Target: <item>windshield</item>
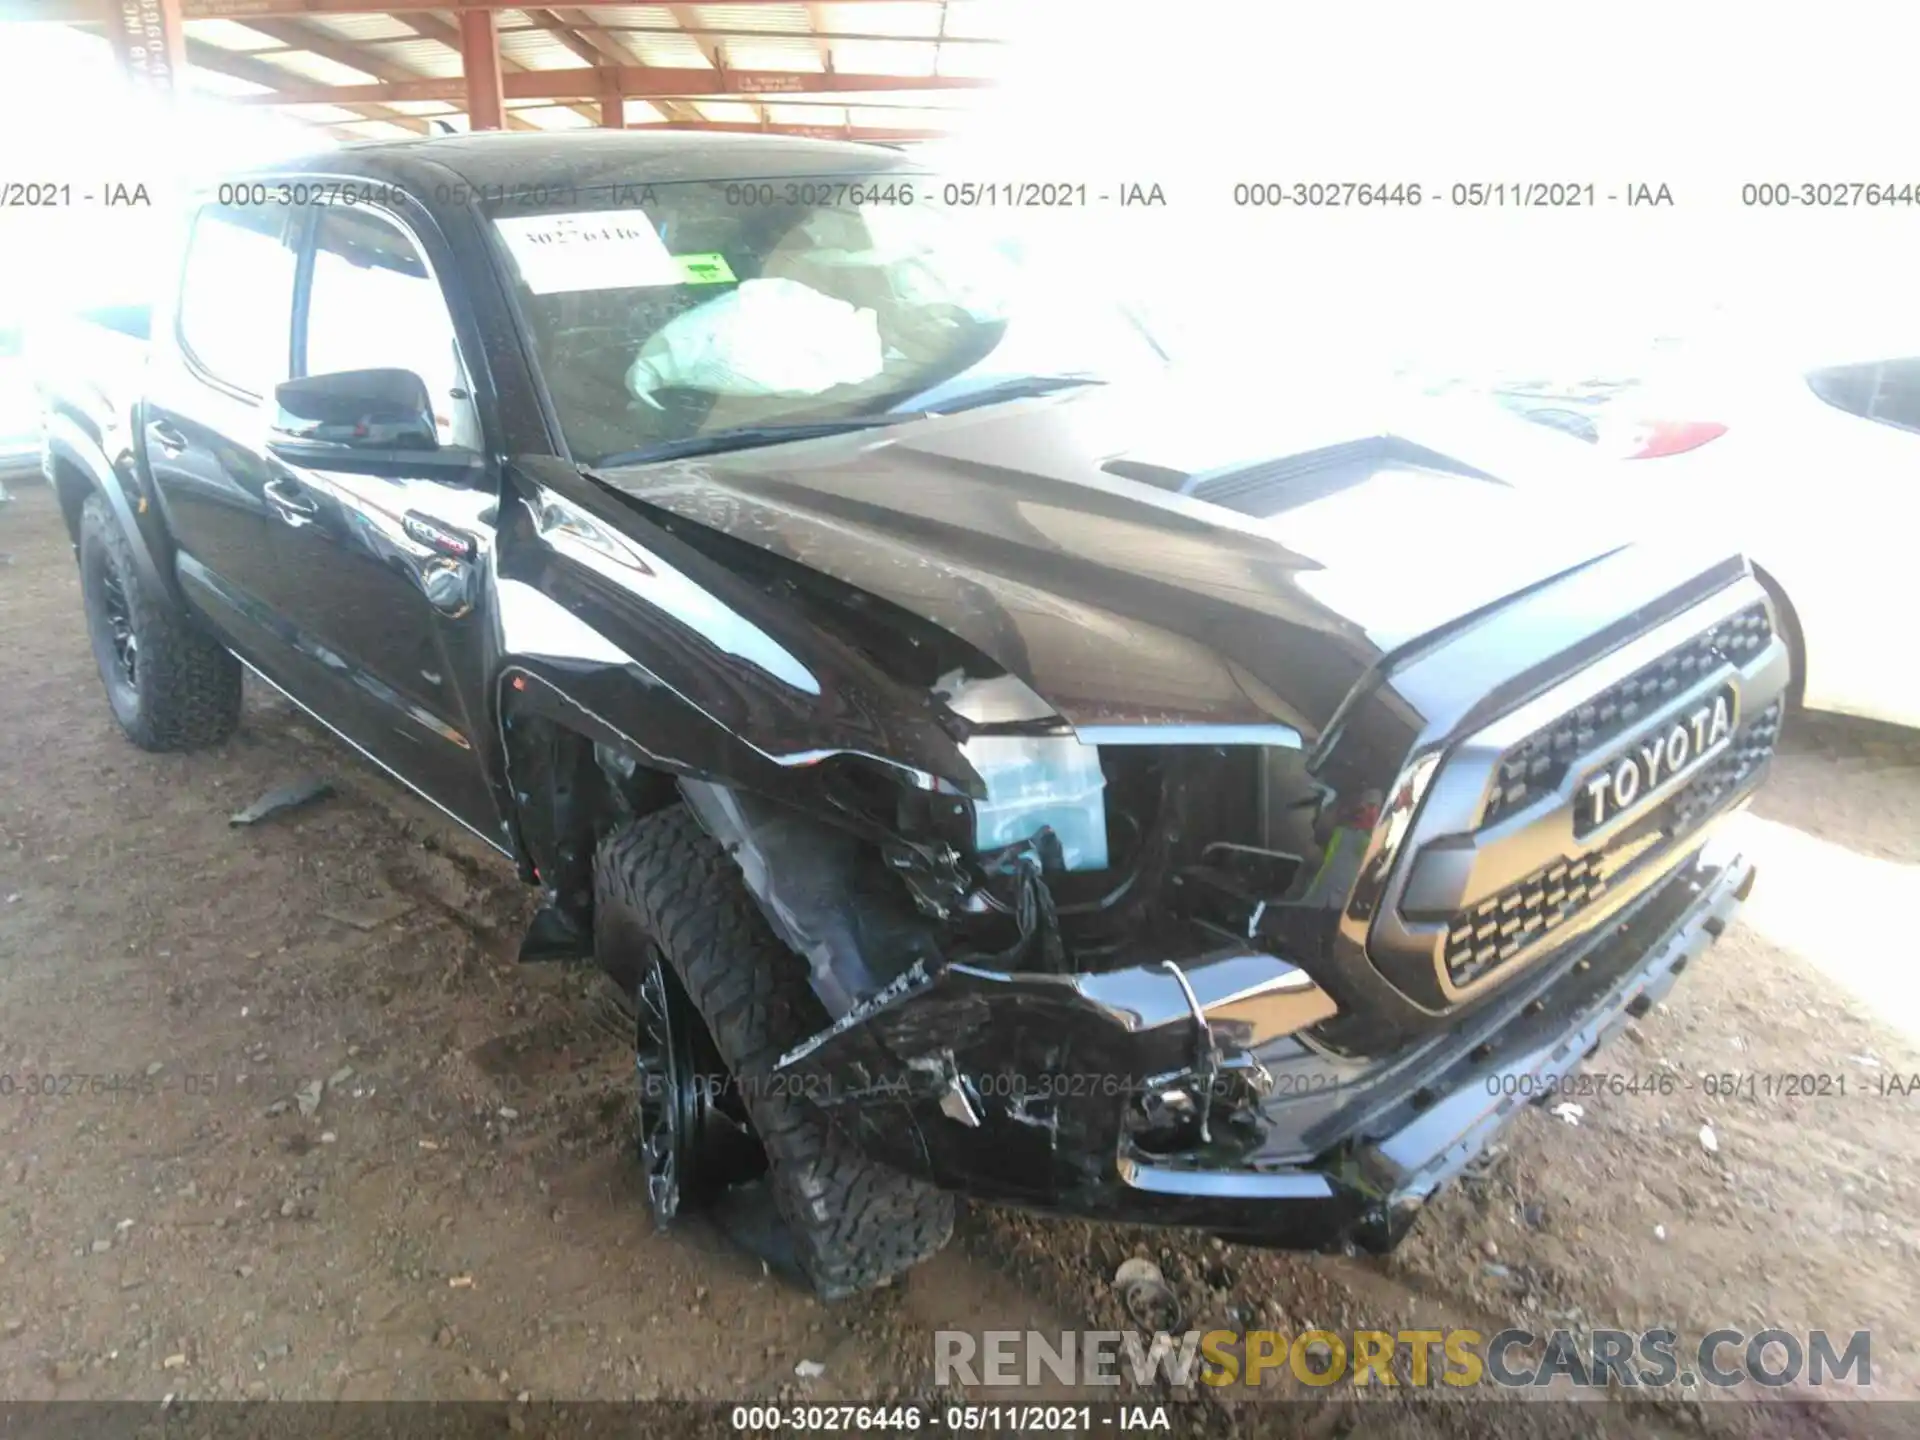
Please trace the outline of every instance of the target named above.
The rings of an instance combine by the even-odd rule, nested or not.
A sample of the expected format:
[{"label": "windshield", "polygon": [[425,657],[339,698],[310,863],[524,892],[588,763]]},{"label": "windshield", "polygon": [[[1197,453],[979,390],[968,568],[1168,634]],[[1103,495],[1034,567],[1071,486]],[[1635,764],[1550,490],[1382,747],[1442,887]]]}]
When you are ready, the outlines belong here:
[{"label": "windshield", "polygon": [[1058,246],[1024,244],[1007,236],[988,214],[939,207],[940,184],[921,174],[898,172],[834,179],[692,182],[618,187],[619,208],[593,208],[584,191],[577,209],[492,214],[561,427],[573,455],[589,463],[695,450],[704,435],[720,441],[790,425],[808,427],[957,409],[1108,380],[1163,364],[1163,357],[1125,310],[1077,283]]}]

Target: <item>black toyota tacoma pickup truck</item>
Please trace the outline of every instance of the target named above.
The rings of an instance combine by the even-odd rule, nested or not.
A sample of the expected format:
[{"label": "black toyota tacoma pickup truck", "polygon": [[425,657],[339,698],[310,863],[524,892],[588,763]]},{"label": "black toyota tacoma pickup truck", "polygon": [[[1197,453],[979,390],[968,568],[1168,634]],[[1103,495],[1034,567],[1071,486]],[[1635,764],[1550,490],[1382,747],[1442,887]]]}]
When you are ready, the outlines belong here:
[{"label": "black toyota tacoma pickup truck", "polygon": [[1730,921],[1754,873],[1714,832],[1764,775],[1779,733],[1790,664],[1768,592],[1713,536],[1659,537],[1657,520],[1549,473],[1567,443],[1522,423],[1262,377],[1256,360],[1284,337],[1250,336],[1239,385],[1168,369],[1143,329],[942,204],[943,186],[895,149],[764,138],[608,133],[446,137],[357,147],[219,185],[194,216],[130,414],[51,413],[45,455],[76,545],[93,648],[119,725],[150,750],[217,745],[238,723],[244,665],[507,856],[541,896],[524,957],[599,960],[635,1003],[639,1147],[658,1221],[702,1206],[830,1297],[880,1283],[945,1242],[959,1195],[1303,1249],[1385,1248],[1506,1121],[1652,1004]]}]

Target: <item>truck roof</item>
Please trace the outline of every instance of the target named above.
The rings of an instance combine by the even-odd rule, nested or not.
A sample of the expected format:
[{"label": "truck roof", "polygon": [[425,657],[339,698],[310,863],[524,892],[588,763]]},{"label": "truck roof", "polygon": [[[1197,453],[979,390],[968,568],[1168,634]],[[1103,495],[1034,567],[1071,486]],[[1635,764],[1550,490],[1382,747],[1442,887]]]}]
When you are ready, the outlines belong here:
[{"label": "truck roof", "polygon": [[792,137],[669,131],[655,133],[643,129],[536,133],[487,132],[363,142],[247,169],[246,174],[352,173],[402,184],[445,181],[449,173],[482,191],[516,187],[659,183],[855,173],[899,167],[905,156],[893,147]]}]

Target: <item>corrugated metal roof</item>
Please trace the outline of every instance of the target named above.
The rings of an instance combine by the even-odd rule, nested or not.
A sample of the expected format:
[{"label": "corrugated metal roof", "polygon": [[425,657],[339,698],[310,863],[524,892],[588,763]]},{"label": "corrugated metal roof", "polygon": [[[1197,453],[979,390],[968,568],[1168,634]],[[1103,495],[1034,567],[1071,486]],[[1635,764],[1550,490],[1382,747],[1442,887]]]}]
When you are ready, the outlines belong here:
[{"label": "corrugated metal roof", "polygon": [[676,17],[662,6],[596,6],[590,13],[599,24],[672,31],[680,28]]},{"label": "corrugated metal roof", "polygon": [[188,38],[207,43],[223,50],[240,53],[264,49],[281,48],[282,42],[233,21],[221,19],[185,21],[185,32]]},{"label": "corrugated metal roof", "polygon": [[939,110],[954,114],[992,103],[992,92],[907,90],[850,93],[790,94],[762,97],[787,106],[822,110],[848,106],[877,110],[889,110],[902,108]]},{"label": "corrugated metal roof", "polygon": [[847,106],[840,104],[807,105],[781,103],[766,105],[769,120],[776,124],[840,126],[849,123]]},{"label": "corrugated metal roof", "polygon": [[925,76],[934,73],[936,47],[924,44],[892,42],[840,40],[832,45],[836,69],[848,73],[875,75]]},{"label": "corrugated metal roof", "polygon": [[791,38],[724,39],[718,42],[727,64],[735,69],[819,73],[825,69],[819,42],[809,36],[796,36]]},{"label": "corrugated metal roof", "polygon": [[782,94],[777,97],[782,103],[838,105],[865,107],[935,107],[960,111],[991,103],[991,92],[926,91],[909,87],[850,93],[831,93],[814,96]]},{"label": "corrugated metal roof", "polygon": [[195,90],[214,96],[233,97],[268,93],[268,87],[197,67],[189,64],[187,71],[190,82]]},{"label": "corrugated metal roof", "polygon": [[740,6],[720,4],[697,4],[686,7],[694,17],[698,28],[740,29],[768,32],[784,32],[804,35],[812,32],[813,26],[807,5],[802,3],[784,5]]},{"label": "corrugated metal roof", "polygon": [[659,67],[682,68],[711,68],[710,60],[697,42],[683,33],[666,32],[659,35],[626,33],[619,37],[623,46],[633,52],[642,64]]},{"label": "corrugated metal roof", "polygon": [[259,55],[258,60],[295,76],[328,85],[363,85],[379,79],[373,72],[354,69],[327,58],[305,51],[288,50]]},{"label": "corrugated metal roof", "polygon": [[357,121],[363,118],[355,111],[336,106],[315,104],[311,105],[298,105],[286,107],[283,113],[292,118],[312,123],[329,124]]},{"label": "corrugated metal roof", "polygon": [[953,117],[952,110],[904,108],[893,108],[878,110],[852,106],[852,123],[857,126],[943,131],[951,129]]},{"label": "corrugated metal roof", "polygon": [[498,43],[501,56],[529,70],[556,70],[582,67],[582,59],[553,35],[538,30],[499,32]]},{"label": "corrugated metal roof", "polygon": [[937,47],[935,67],[933,73],[945,76],[968,76],[990,79],[1003,78],[1007,73],[1007,51],[1000,47],[976,45],[942,45]]},{"label": "corrugated metal roof", "polygon": [[510,107],[512,112],[544,130],[568,130],[594,128],[595,122],[575,110],[563,106],[547,105]]},{"label": "corrugated metal roof", "polygon": [[[842,90],[813,79],[805,90],[728,98],[715,83],[713,100],[625,101],[626,124],[703,119],[712,124],[801,126],[949,130],[987,95],[975,90],[929,90],[914,82],[937,77],[991,80],[1003,72],[1007,46],[963,42],[1007,39],[1041,0],[786,0],[770,4],[684,2],[505,9],[495,12],[502,69],[512,74],[574,72],[590,90],[579,98],[545,98],[510,104],[516,122],[551,129],[585,128],[598,117],[598,77],[589,77],[585,51],[605,52],[605,64],[712,72],[715,61],[734,71],[813,77],[825,74],[898,77],[885,91]],[[285,107],[282,113],[308,122],[365,134],[391,128],[352,109],[318,101],[327,86],[367,86],[406,77],[458,80],[464,72],[459,47],[420,33],[449,34],[459,22],[459,10],[336,13],[330,9],[254,21],[281,33],[269,36],[240,17],[186,21],[188,38],[286,77],[284,88],[314,102]],[[189,84],[212,96],[256,95],[268,88],[188,65]],[[464,102],[392,101],[391,113],[456,120],[465,129]],[[583,46],[553,32],[550,16],[587,38]],[[301,45],[295,32],[304,28],[327,55]],[[345,64],[358,52],[365,65]]]},{"label": "corrugated metal roof", "polygon": [[381,46],[378,53],[390,64],[432,78],[459,78],[463,73],[462,57],[457,50],[437,40],[422,38],[411,41]]},{"label": "corrugated metal roof", "polygon": [[704,118],[718,123],[757,124],[760,118],[757,108],[749,103],[734,101],[696,101],[693,106]]},{"label": "corrugated metal roof", "polygon": [[359,14],[325,15],[316,14],[302,17],[304,24],[348,40],[374,40],[404,37],[416,33],[411,27],[393,16],[381,14]]},{"label": "corrugated metal roof", "polygon": [[[943,33],[948,36],[981,39],[1002,39],[1014,34],[1023,13],[1031,14],[1034,0],[966,0],[966,3],[950,5],[945,12]],[[1156,23],[1164,23],[1166,12],[1158,9],[1155,14]]]},{"label": "corrugated metal roof", "polygon": [[[942,6],[929,0],[894,0],[894,3],[872,3],[850,4],[822,3],[817,6],[823,28],[828,31],[910,36],[934,36],[940,34]],[[1044,3],[1044,0],[1027,0],[1031,4]]]}]

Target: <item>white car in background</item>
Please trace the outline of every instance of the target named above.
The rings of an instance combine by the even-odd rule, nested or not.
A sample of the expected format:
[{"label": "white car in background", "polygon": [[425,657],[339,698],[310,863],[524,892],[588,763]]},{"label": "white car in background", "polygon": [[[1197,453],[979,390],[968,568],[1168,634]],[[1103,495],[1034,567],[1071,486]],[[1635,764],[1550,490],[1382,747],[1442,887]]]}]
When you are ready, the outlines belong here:
[{"label": "white car in background", "polygon": [[1620,460],[1618,503],[1636,508],[1649,534],[1677,533],[1696,521],[1728,526],[1782,606],[1796,658],[1796,695],[1806,707],[1920,728],[1920,651],[1905,634],[1911,607],[1908,570],[1920,557],[1920,326],[1904,344],[1861,335],[1847,343],[1816,345],[1749,334],[1649,351],[1637,371],[1528,377],[1519,371],[1452,382],[1489,394],[1526,418],[1587,440],[1601,456]]},{"label": "white car in background", "polygon": [[1449,316],[1410,315],[1363,323],[1352,310],[1307,311],[1291,293],[1271,295],[1257,327],[1247,296],[1228,307],[1198,303],[1179,289],[1142,298],[1146,321],[1184,364],[1248,357],[1243,335],[1256,327],[1278,338],[1257,357],[1276,397],[1286,393],[1279,372],[1286,363],[1385,375],[1424,395],[1490,403],[1588,444],[1565,443],[1566,462],[1542,454],[1540,470],[1598,490],[1595,506],[1626,506],[1646,537],[1730,531],[1779,602],[1795,657],[1795,696],[1805,707],[1920,728],[1920,654],[1904,632],[1912,605],[1905,567],[1920,569],[1920,310],[1894,304],[1885,266],[1866,266],[1854,282],[1765,288],[1724,300],[1662,292],[1650,302],[1548,308],[1494,317],[1476,328]]},{"label": "white car in background", "polygon": [[38,468],[40,455],[40,424],[38,399],[18,328],[0,320],[0,498],[6,497],[8,481],[24,478]]}]

